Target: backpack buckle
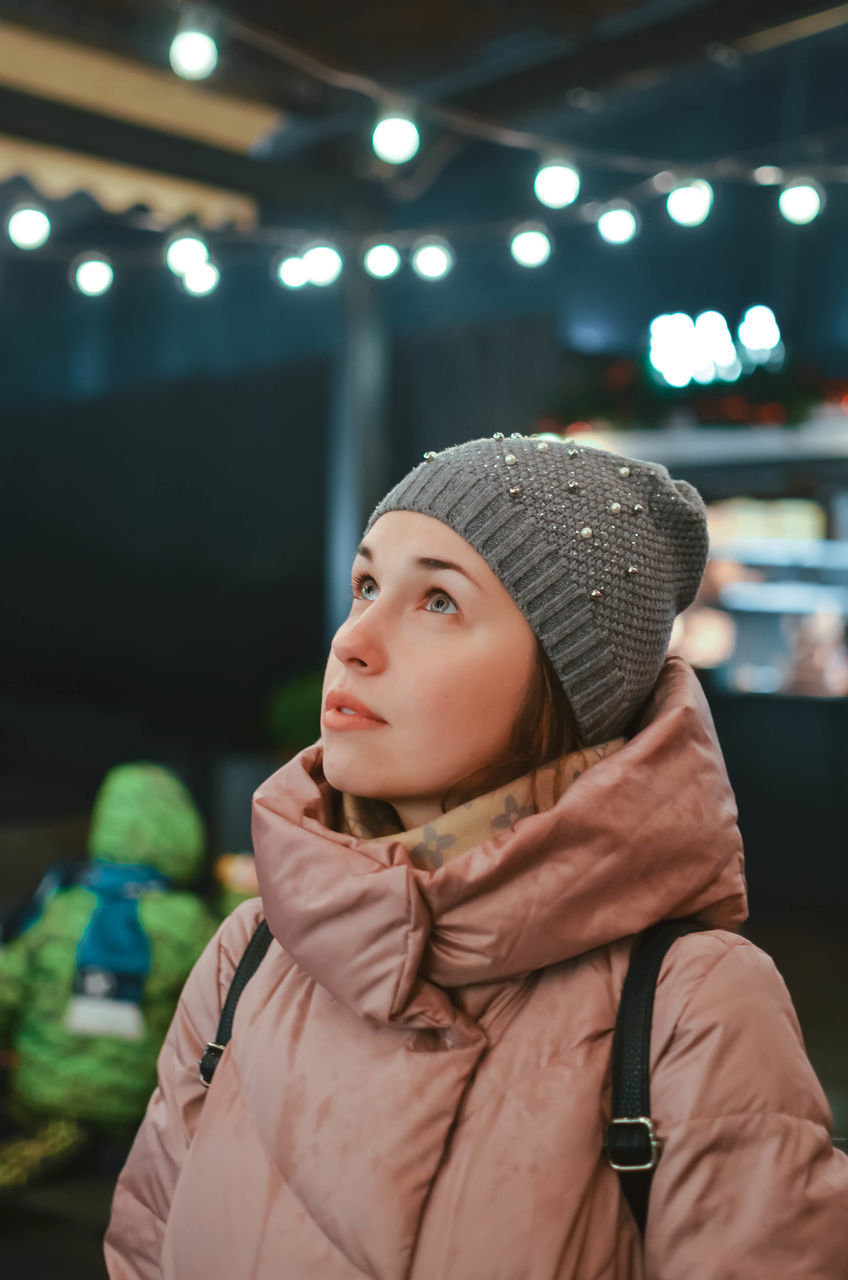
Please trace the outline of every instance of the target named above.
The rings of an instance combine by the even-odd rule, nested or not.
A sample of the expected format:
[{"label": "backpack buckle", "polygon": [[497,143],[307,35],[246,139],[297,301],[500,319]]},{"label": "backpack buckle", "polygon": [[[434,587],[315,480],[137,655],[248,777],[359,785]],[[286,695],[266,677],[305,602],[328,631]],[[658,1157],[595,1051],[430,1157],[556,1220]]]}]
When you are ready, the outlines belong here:
[{"label": "backpack buckle", "polygon": [[[651,1170],[657,1166],[662,1150],[662,1144],[656,1136],[653,1122],[650,1117],[614,1117],[610,1121],[605,1142],[608,1161],[611,1167],[618,1172]],[[644,1126],[645,1132],[641,1135],[633,1130],[633,1126]],[[619,1129],[613,1133],[613,1126],[630,1126],[630,1131]]]},{"label": "backpack buckle", "polygon": [[215,1069],[224,1051],[225,1046],[211,1042],[206,1045],[203,1057],[198,1061],[200,1082],[208,1089],[214,1074]]}]

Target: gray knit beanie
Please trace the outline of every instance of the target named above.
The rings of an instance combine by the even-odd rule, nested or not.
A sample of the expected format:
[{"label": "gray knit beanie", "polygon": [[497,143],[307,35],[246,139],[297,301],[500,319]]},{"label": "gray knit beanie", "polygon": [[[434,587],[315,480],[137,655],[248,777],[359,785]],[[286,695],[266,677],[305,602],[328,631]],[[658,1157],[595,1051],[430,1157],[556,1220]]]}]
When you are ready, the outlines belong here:
[{"label": "gray knit beanie", "polygon": [[586,743],[591,746],[619,734],[648,697],[664,661],[674,617],[694,599],[706,564],[708,545],[705,505],[697,491],[685,481],[673,480],[665,467],[580,445],[574,440],[548,441],[516,434],[507,439],[500,433],[430,453],[379,502],[366,524],[365,535],[381,515],[394,510],[414,511],[436,518],[454,530],[482,556],[521,609],[555,669]]}]

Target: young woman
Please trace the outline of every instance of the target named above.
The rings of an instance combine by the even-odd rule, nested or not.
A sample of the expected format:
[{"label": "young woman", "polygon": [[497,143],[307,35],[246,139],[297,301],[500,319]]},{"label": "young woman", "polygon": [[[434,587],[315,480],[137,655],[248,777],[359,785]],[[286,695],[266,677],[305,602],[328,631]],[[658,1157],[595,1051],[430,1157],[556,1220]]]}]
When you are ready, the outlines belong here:
[{"label": "young woman", "polygon": [[[496,435],[432,454],[395,487],[372,513],[354,563],[352,611],[335,636],[326,669],[320,740],[272,776],[254,795],[254,841],[261,894],[228,917],[190,976],[159,1061],[159,1083],[116,1191],[105,1251],[112,1280],[355,1280],[731,1280],[843,1280],[848,1272],[848,1159],[831,1145],[829,1107],[806,1055],[794,1007],[771,959],[735,932],[748,913],[735,805],[706,702],[691,668],[665,654],[673,617],[695,597],[708,550],[702,499],[663,468],[567,443]],[[652,1112],[662,1149],[652,1186],[644,1245],[602,1146],[609,1113],[611,1037],[634,935],[661,918],[697,915],[709,929],[678,939],[665,958],[657,984],[651,1051]],[[240,997],[232,1036],[207,1094],[197,1072],[242,952],[263,916],[274,935],[267,955]]]}]

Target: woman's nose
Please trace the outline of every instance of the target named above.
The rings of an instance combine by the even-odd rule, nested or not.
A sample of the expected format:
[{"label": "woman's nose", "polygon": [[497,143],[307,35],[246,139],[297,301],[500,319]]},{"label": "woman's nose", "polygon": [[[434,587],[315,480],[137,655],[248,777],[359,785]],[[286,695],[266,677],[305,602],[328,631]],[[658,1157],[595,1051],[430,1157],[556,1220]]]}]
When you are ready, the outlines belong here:
[{"label": "woman's nose", "polygon": [[355,619],[349,618],[337,631],[332,642],[332,650],[338,660],[345,665],[363,666],[371,670],[381,669],[385,662],[383,645],[377,633],[377,629],[370,617],[371,610],[366,610]]}]

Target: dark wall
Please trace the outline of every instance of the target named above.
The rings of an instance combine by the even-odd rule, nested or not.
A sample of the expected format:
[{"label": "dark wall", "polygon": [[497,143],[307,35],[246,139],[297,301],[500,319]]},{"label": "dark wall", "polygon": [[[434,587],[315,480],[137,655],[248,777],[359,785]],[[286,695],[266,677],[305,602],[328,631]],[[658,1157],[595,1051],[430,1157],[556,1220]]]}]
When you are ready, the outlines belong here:
[{"label": "dark wall", "polygon": [[[12,818],[84,810],[104,770],[118,760],[146,755],[174,765],[206,799],[216,751],[265,749],[264,707],[272,687],[325,661],[325,443],[336,369],[327,361],[312,360],[238,378],[209,376],[97,400],[6,413],[0,533],[9,549],[5,580],[6,625],[0,631],[0,813]],[[394,344],[390,392],[390,483],[394,483],[425,452],[477,434],[528,429],[556,381],[558,350],[550,317],[473,327],[461,325]]]},{"label": "dark wall", "polygon": [[0,645],[2,693],[74,694],[198,717],[204,721],[246,723],[268,682],[315,660],[322,627],[324,434],[328,395],[326,367],[314,364],[238,379],[206,379],[85,404],[5,415],[4,497],[0,517],[4,544],[16,550],[6,563],[7,622]]},{"label": "dark wall", "polygon": [[739,823],[746,849],[746,867],[752,908],[787,907],[810,908],[839,918],[843,931],[848,890],[844,804],[846,775],[845,744],[848,734],[848,699],[782,696],[731,695],[709,690],[710,704],[739,809]]}]

